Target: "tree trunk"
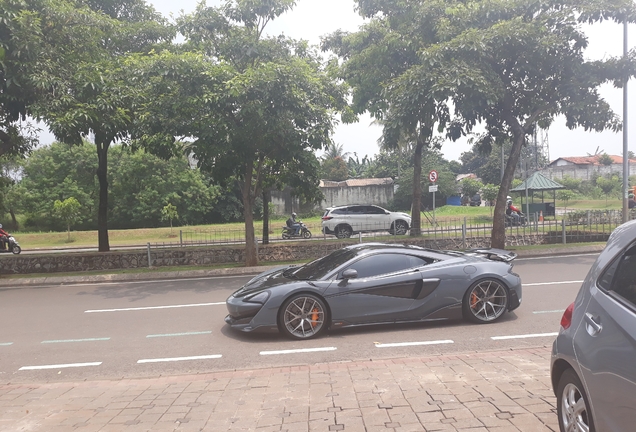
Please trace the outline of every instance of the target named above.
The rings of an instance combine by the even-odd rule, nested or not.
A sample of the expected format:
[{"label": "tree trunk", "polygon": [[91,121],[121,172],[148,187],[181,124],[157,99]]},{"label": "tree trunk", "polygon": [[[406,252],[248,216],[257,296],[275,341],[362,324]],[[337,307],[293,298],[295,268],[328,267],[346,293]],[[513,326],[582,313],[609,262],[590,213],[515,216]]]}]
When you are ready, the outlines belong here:
[{"label": "tree trunk", "polygon": [[262,244],[269,244],[269,204],[271,200],[271,192],[268,188],[263,191],[263,233]]},{"label": "tree trunk", "polygon": [[96,133],[95,140],[97,148],[98,162],[97,175],[99,183],[98,227],[98,252],[106,252],[110,251],[108,233],[108,191],[107,168],[107,155],[110,142],[104,137]]},{"label": "tree trunk", "polygon": [[421,232],[421,203],[422,189],[421,185],[422,165],[422,153],[425,142],[419,134],[414,154],[414,168],[413,187],[412,208],[411,223],[410,236],[420,236]]},{"label": "tree trunk", "polygon": [[71,243],[70,242],[71,240],[70,233],[70,224],[68,224],[67,227],[67,242]]},{"label": "tree trunk", "polygon": [[254,164],[253,160],[248,160],[245,164],[244,182],[243,187],[242,194],[244,210],[245,230],[246,245],[245,252],[245,262],[246,266],[256,266],[258,263],[258,258],[256,249],[254,228],[253,219],[253,204],[254,200],[252,194],[252,181]]},{"label": "tree trunk", "polygon": [[11,208],[10,206],[9,211],[12,221],[12,229],[15,231],[19,230],[19,225],[16,218],[15,213],[12,207]]},{"label": "tree trunk", "polygon": [[525,132],[520,124],[515,120],[511,125],[513,132],[513,144],[510,156],[507,161],[499,191],[494,211],[493,226],[491,237],[491,247],[505,249],[505,216],[506,198],[509,192],[511,183],[514,176],[515,169],[520,157],[521,151],[525,141]]}]

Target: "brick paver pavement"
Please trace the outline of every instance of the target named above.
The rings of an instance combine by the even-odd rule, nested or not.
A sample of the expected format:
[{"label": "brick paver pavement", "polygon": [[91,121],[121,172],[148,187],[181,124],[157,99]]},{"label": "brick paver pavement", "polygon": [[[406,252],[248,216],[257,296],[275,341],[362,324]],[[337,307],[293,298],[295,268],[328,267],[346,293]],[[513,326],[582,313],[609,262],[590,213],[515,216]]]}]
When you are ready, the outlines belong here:
[{"label": "brick paver pavement", "polygon": [[255,431],[262,432],[285,431],[293,432],[324,431],[368,432],[409,431],[470,431],[475,432],[558,431],[554,397],[549,380],[549,350],[548,346],[540,348],[454,355],[333,363],[304,366],[233,371],[158,378],[0,385],[0,430],[61,432],[76,431]]}]

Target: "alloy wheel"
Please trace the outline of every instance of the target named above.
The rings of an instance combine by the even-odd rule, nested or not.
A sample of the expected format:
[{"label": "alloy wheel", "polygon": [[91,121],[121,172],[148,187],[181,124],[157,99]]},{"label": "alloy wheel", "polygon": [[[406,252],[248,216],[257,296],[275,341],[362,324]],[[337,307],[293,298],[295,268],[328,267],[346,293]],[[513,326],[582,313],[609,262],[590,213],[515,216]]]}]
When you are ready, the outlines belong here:
[{"label": "alloy wheel", "polygon": [[291,299],[285,304],[281,319],[281,323],[284,331],[289,336],[296,339],[308,339],[316,336],[322,331],[325,325],[325,307],[323,302],[316,297],[309,295],[302,295]]},{"label": "alloy wheel", "polygon": [[349,238],[351,237],[352,233],[352,231],[350,227],[346,226],[338,226],[336,229],[336,237],[340,239]]},{"label": "alloy wheel", "polygon": [[403,221],[396,221],[395,224],[395,235],[404,235],[407,233],[408,229],[408,225]]},{"label": "alloy wheel", "polygon": [[507,309],[508,301],[508,293],[505,287],[500,282],[491,279],[482,281],[472,287],[469,291],[467,299],[471,319],[476,322],[485,323],[493,322],[502,316]]},{"label": "alloy wheel", "polygon": [[581,392],[574,383],[569,383],[564,387],[561,400],[561,420],[565,430],[565,432],[589,432],[590,430],[587,405]]}]

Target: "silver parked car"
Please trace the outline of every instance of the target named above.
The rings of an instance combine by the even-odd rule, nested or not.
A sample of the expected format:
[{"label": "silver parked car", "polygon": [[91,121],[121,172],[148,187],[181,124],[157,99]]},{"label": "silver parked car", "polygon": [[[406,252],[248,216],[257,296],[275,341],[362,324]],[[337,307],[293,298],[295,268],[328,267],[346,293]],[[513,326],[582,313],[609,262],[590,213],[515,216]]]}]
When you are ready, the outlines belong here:
[{"label": "silver parked car", "polygon": [[560,332],[553,345],[551,367],[552,386],[557,397],[557,410],[560,427],[562,432],[589,431],[636,431],[636,220],[619,226],[609,238],[607,245],[592,267],[585,280],[574,303],[569,306],[562,317]]}]

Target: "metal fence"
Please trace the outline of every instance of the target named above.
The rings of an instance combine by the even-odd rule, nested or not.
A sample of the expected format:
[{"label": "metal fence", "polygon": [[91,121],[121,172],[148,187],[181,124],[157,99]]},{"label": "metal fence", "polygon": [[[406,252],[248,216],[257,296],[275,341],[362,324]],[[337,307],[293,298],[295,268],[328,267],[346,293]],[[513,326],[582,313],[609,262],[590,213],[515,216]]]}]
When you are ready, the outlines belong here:
[{"label": "metal fence", "polygon": [[[506,236],[520,236],[541,235],[546,237],[546,243],[573,243],[597,241],[604,241],[614,229],[622,223],[622,212],[618,210],[574,210],[548,218],[541,218],[540,214],[527,214],[527,221],[519,225],[506,226]],[[490,237],[493,225],[492,216],[462,217],[460,218],[440,217],[433,220],[422,216],[421,238],[438,240],[449,239],[464,239]],[[232,229],[214,229],[180,230],[178,240],[170,242],[149,243],[148,248],[161,248],[245,244],[245,231],[242,227]],[[357,220],[350,237],[361,242],[380,241],[389,241],[405,237],[394,234],[390,224]],[[282,239],[283,222],[274,221],[271,225],[269,236],[270,243],[297,241],[341,241],[335,234],[324,234],[320,223],[306,225],[313,234],[310,240],[300,238]],[[262,243],[263,235],[262,226],[256,226],[255,231],[256,242]],[[630,210],[630,219],[636,219],[636,210]]]}]

